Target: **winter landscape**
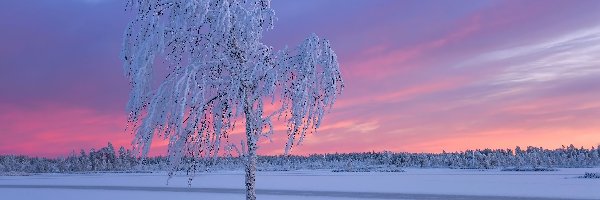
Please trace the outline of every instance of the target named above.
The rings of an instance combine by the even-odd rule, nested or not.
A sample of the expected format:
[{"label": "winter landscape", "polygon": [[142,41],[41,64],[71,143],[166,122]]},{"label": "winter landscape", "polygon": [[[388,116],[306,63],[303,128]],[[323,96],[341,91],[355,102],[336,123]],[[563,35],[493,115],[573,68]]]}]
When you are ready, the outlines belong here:
[{"label": "winter landscape", "polygon": [[[587,171],[599,169],[586,169],[570,168],[549,172],[505,172],[498,170],[447,169],[406,169],[405,173],[381,172],[350,172],[336,173],[321,170],[272,172],[259,172],[257,176],[257,195],[259,199],[338,199],[342,200],[353,199],[446,199],[451,200],[490,199],[494,200],[507,199],[600,199],[597,179],[580,179],[576,177]],[[169,181],[169,185],[165,185],[166,173],[140,173],[64,174],[47,174],[31,176],[2,177],[0,190],[4,196],[16,199],[218,199],[244,199],[244,188],[242,184],[244,177],[243,171],[225,171],[197,174],[196,180],[191,187],[187,187],[187,176],[178,176]]]},{"label": "winter landscape", "polygon": [[[467,199],[600,199],[600,149],[580,149],[570,146],[554,150],[532,147],[522,149],[477,150],[453,153],[430,154],[379,152],[340,154],[327,154],[304,156],[262,156],[257,159],[257,195],[261,199]],[[244,159],[237,157],[221,157],[208,164],[198,164],[203,168],[190,175],[184,167],[168,179],[170,166],[168,157],[153,157],[142,159],[132,156],[131,151],[121,147],[117,150],[110,144],[96,151],[87,152],[82,150],[80,154],[57,159],[44,159],[21,156],[0,156],[0,190],[2,194],[21,199],[92,199],[127,198],[162,199],[166,198],[187,199],[244,199]]]},{"label": "winter landscape", "polygon": [[396,199],[503,200],[600,199],[600,67],[600,1],[568,0],[531,1],[467,0],[454,1],[282,0],[111,0],[26,1],[7,0],[0,10],[0,199],[247,199]]}]

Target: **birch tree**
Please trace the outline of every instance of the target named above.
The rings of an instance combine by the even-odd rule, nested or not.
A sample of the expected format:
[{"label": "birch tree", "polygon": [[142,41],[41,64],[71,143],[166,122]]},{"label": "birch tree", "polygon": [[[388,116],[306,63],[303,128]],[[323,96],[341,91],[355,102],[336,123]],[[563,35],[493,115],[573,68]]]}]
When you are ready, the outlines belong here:
[{"label": "birch tree", "polygon": [[[325,113],[332,106],[344,87],[336,55],[332,49],[328,40],[320,38],[314,34],[310,35],[298,46],[277,51],[261,42],[263,32],[273,28],[275,16],[269,0],[129,0],[126,7],[135,14],[125,31],[121,58],[124,64],[124,72],[132,87],[128,104],[128,130],[135,132],[134,145],[142,155],[146,156],[155,135],[169,140],[168,153],[172,166],[170,175],[182,166],[182,160],[191,159],[195,160],[215,158],[227,144],[229,134],[237,124],[245,124],[245,140],[238,147],[246,162],[245,176],[246,194],[247,199],[255,199],[255,180],[257,143],[260,138],[269,137],[274,133],[273,121],[283,121],[287,127],[286,155],[296,145],[302,142],[307,133],[316,131],[321,124]],[[159,63],[166,63],[169,73],[162,81],[155,81],[153,72]],[[265,105],[278,108],[273,112],[266,113]],[[189,168],[193,171],[197,163],[193,162]]]}]

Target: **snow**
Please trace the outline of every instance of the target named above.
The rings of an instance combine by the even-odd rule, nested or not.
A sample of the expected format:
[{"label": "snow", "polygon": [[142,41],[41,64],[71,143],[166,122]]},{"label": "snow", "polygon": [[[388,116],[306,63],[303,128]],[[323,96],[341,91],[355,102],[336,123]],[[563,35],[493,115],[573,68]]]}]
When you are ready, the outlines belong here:
[{"label": "snow", "polygon": [[[600,199],[600,179],[588,179],[576,178],[587,172],[600,172],[600,168],[569,168],[546,172],[506,172],[498,170],[427,169],[408,169],[402,173],[369,172],[361,173],[335,173],[324,171],[257,172],[257,193],[259,199],[351,199],[358,197],[371,199],[384,198],[392,199],[415,194],[442,195],[437,198],[452,199],[450,195],[465,195],[473,197],[472,199],[486,199],[497,196],[584,199]],[[192,189],[187,189],[187,176],[175,176],[166,186],[166,173],[138,174],[45,174],[30,176],[0,176],[0,193],[5,197],[24,199],[102,199],[116,198],[121,199],[144,197],[148,199],[244,199],[244,171],[230,171],[204,174],[198,174],[191,186]],[[88,189],[61,188],[66,186],[89,187]],[[414,199],[430,198],[431,197],[414,195]],[[39,188],[18,188],[33,186]],[[57,188],[43,188],[51,186]]]},{"label": "snow", "polygon": [[[17,199],[27,199],[36,200],[40,199],[49,200],[95,200],[118,199],[141,199],[142,197],[146,200],[164,200],[168,199],[187,200],[210,199],[220,199],[229,200],[227,199],[238,200],[245,199],[245,195],[241,193],[239,194],[223,194],[201,193],[170,193],[148,192],[126,191],[93,190],[72,191],[53,189],[37,189],[33,192],[29,189],[0,189],[0,193],[5,197],[20,197]],[[294,196],[286,196],[285,200],[318,200],[323,198],[316,197]],[[258,197],[262,200],[277,200],[282,198],[279,196],[267,195],[261,195]],[[347,198],[333,198],[329,197],[326,199],[334,199],[347,200]],[[65,195],[67,191],[69,195]]]},{"label": "snow", "polygon": [[[129,0],[126,7],[137,12],[125,31],[121,56],[125,74],[132,88],[127,108],[129,114],[127,129],[135,133],[134,146],[145,158],[156,134],[169,141],[168,152],[172,167],[171,174],[181,168],[180,164],[186,164],[189,172],[203,167],[194,162],[185,162],[189,158],[201,160],[205,158],[217,158],[223,142],[226,149],[237,149],[239,156],[246,158],[246,183],[248,200],[254,200],[255,176],[257,158],[258,140],[264,136],[269,139],[274,132],[273,119],[282,116],[286,122],[288,139],[285,149],[285,155],[290,152],[294,144],[300,144],[308,131],[315,132],[320,125],[326,111],[331,108],[344,86],[337,58],[328,40],[319,38],[316,34],[312,34],[296,48],[277,51],[272,47],[261,42],[263,31],[273,28],[275,13],[270,6],[270,0],[216,1],[205,0],[185,1],[145,0],[139,1]],[[241,141],[239,148],[229,141],[229,132],[234,131],[235,123],[242,118],[242,112],[245,119],[246,133],[245,143]],[[165,61],[171,71],[157,88],[152,86],[156,59]],[[268,106],[280,107],[273,112],[264,113],[265,100]]]},{"label": "snow", "polygon": [[[252,153],[252,147],[262,135],[269,137],[273,132],[272,119],[281,116],[286,120],[288,140],[285,150],[286,154],[291,150],[293,144],[300,144],[307,131],[315,131],[319,126],[327,110],[331,108],[344,86],[337,58],[328,40],[311,33],[298,47],[276,51],[272,47],[262,43],[263,32],[273,28],[275,12],[270,5],[270,0],[232,1],[171,1],[157,0],[137,1],[129,0],[127,8],[137,12],[125,31],[121,56],[125,75],[128,79],[132,88],[127,108],[129,114],[128,129],[135,132],[135,146],[146,155],[156,133],[169,139],[169,154],[178,165],[182,157],[217,157],[221,142],[234,127],[236,121],[244,115],[247,128],[248,153]],[[171,72],[162,80],[154,80],[153,70],[162,66],[154,62],[162,59]],[[278,108],[272,113],[264,112],[264,102]],[[159,86],[153,87],[153,81],[161,81]],[[206,155],[195,155],[198,151]]]}]

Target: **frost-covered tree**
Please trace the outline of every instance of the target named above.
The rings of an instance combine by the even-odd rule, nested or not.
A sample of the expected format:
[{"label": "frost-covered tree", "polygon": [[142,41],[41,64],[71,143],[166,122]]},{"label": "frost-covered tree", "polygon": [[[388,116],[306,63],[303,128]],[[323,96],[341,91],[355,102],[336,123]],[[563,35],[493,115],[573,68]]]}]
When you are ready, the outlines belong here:
[{"label": "frost-covered tree", "polygon": [[91,165],[89,157],[86,154],[85,150],[81,149],[79,159],[78,157],[79,163],[79,169],[82,171],[86,171],[91,170]]},{"label": "frost-covered tree", "polygon": [[116,166],[117,160],[117,159],[114,146],[112,145],[109,141],[107,147],[105,147],[105,154],[107,166],[106,165],[106,170],[114,170]]},{"label": "frost-covered tree", "polygon": [[[273,132],[272,120],[281,118],[287,122],[287,142],[285,148],[286,155],[295,144],[301,143],[307,132],[315,131],[321,123],[326,110],[330,108],[343,88],[343,83],[336,56],[327,40],[311,35],[296,48],[277,51],[261,42],[263,32],[273,27],[274,13],[269,0],[129,0],[127,7],[135,12],[135,16],[126,29],[122,53],[125,73],[132,87],[127,107],[130,130],[135,131],[135,145],[142,155],[146,155],[155,134],[169,139],[169,157],[173,165],[172,171],[178,169],[182,161],[190,158],[194,160],[215,158],[227,142],[229,133],[234,128],[237,121],[244,121],[246,138],[237,149],[246,160],[246,177],[247,199],[255,199],[254,186],[256,162],[257,141],[264,136],[269,137]],[[152,87],[156,58],[165,58],[169,73],[158,87]],[[272,112],[264,105],[277,108]],[[197,162],[190,162],[194,170]]]},{"label": "frost-covered tree", "polygon": [[122,170],[126,170],[130,168],[129,161],[126,159],[129,159],[129,157],[126,153],[126,151],[124,147],[122,146],[121,145],[118,151],[118,156],[117,169]]}]

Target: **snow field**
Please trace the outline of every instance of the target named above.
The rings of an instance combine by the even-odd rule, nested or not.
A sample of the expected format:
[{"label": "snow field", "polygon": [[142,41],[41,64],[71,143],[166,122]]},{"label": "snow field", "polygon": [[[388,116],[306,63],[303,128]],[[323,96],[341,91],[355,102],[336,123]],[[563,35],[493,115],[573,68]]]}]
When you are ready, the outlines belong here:
[{"label": "snow field", "polygon": [[[257,178],[257,191],[259,199],[351,199],[359,193],[373,193],[371,200],[383,197],[393,199],[399,196],[386,196],[385,194],[467,195],[480,200],[498,196],[511,197],[585,199],[600,199],[600,179],[587,179],[575,178],[587,172],[600,172],[600,168],[571,168],[548,172],[505,172],[498,170],[424,169],[408,169],[402,173],[369,172],[361,173],[334,173],[326,171],[259,172]],[[0,192],[3,197],[14,197],[9,199],[105,199],[113,198],[124,199],[195,199],[244,199],[244,193],[212,192],[186,192],[187,176],[176,176],[166,185],[167,176],[163,173],[153,173],[151,174],[47,174],[28,176],[0,176]],[[191,188],[238,189],[243,192],[244,187],[243,183],[244,175],[242,171],[232,171],[201,174],[196,175]],[[98,186],[97,189],[24,188],[5,188],[9,185],[15,186]],[[150,188],[166,188],[179,189],[184,192],[154,191]],[[102,186],[124,187],[118,190],[102,189]],[[261,191],[270,191],[269,195],[261,195]],[[339,194],[330,194],[326,192],[343,192]],[[284,195],[274,195],[279,191]],[[129,187],[138,189],[128,190]],[[146,187],[151,189],[144,191]]]}]

